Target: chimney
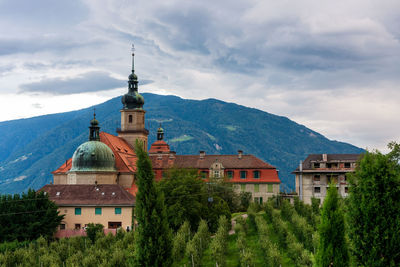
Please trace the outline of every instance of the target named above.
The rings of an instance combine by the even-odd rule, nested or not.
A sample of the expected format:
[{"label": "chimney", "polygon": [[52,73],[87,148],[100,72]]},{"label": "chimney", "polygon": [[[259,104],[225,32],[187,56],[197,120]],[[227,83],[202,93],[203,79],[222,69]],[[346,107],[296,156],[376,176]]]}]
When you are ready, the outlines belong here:
[{"label": "chimney", "polygon": [[200,159],[204,159],[205,155],[205,151],[201,151],[199,152],[200,154]]},{"label": "chimney", "polygon": [[327,155],[327,154],[322,154],[322,161],[326,162],[327,160],[328,162]]},{"label": "chimney", "polygon": [[170,159],[174,159],[176,154],[176,152],[174,151],[170,151],[169,158]]},{"label": "chimney", "polygon": [[243,151],[242,150],[238,150],[238,158],[241,159],[243,154]]}]

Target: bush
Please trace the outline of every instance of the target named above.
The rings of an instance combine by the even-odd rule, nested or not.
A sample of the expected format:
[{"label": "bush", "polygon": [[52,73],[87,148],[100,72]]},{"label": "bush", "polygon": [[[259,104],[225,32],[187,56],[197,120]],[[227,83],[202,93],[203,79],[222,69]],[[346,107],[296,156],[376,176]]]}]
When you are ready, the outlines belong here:
[{"label": "bush", "polygon": [[287,200],[283,200],[281,204],[281,217],[286,221],[291,221],[292,216],[296,213],[296,212],[292,204]]},{"label": "bush", "polygon": [[99,224],[89,223],[86,229],[87,236],[91,241],[93,245],[95,242],[97,233],[99,233],[103,234],[103,230],[104,226],[101,224]]},{"label": "bush", "polygon": [[239,193],[240,203],[240,211],[246,211],[248,208],[251,202],[252,196],[251,192],[241,192]]}]

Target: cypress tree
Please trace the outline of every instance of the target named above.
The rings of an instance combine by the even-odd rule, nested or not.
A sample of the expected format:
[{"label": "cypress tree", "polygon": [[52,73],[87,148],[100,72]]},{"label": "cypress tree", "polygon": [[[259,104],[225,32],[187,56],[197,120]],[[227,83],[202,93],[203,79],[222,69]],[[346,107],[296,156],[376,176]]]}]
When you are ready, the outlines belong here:
[{"label": "cypress tree", "polygon": [[138,187],[138,192],[136,196],[136,216],[138,224],[135,250],[136,254],[136,264],[139,266],[171,266],[171,243],[172,237],[171,230],[169,229],[163,195],[156,189],[151,162],[146,152],[144,151],[142,143],[136,141],[135,151],[138,158],[137,163],[136,183]]},{"label": "cypress tree", "polygon": [[349,258],[347,245],[345,235],[344,215],[339,202],[339,197],[336,186],[334,184],[330,184],[327,195],[324,201],[321,214],[321,221],[319,227],[319,236],[320,234],[319,246],[316,257],[317,266],[321,267],[334,266],[343,266],[345,267],[349,265]]},{"label": "cypress tree", "polygon": [[349,236],[352,242],[352,253],[357,266],[400,266],[400,174],[399,154],[400,150],[398,144],[393,143],[389,147],[393,149],[389,154],[385,155],[377,151],[365,153],[358,165],[355,172],[350,178],[350,188],[348,216],[349,226]]}]

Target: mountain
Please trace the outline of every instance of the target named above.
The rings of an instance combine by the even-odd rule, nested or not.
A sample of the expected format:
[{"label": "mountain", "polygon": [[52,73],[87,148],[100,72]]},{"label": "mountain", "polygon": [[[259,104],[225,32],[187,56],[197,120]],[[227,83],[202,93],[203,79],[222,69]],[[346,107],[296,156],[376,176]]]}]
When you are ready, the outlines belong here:
[{"label": "mountain", "polygon": [[[284,184],[283,189],[294,189],[294,176],[290,173],[309,153],[361,153],[363,150],[350,144],[330,140],[318,133],[285,117],[275,115],[255,109],[214,99],[199,100],[188,100],[173,96],[166,96],[144,93],[146,116],[146,128],[150,130],[149,139],[149,145],[156,140],[156,130],[161,122],[165,132],[165,139],[178,154],[196,154],[202,149],[208,154],[236,154],[238,150],[242,150],[246,153],[254,155],[277,167],[281,179]],[[69,158],[80,144],[88,140],[88,127],[93,115],[93,107],[71,112],[47,115],[26,119],[0,122],[0,193],[17,193],[30,188],[37,189],[53,180],[50,172],[56,169]],[[97,118],[100,122],[101,130],[113,134],[120,123],[120,110],[122,106],[119,97],[95,106]]]}]

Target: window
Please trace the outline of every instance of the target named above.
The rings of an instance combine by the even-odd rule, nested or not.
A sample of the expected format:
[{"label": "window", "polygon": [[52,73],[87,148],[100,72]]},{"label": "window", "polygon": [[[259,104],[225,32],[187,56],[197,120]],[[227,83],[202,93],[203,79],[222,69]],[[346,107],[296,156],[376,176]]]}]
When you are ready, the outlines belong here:
[{"label": "window", "polygon": [[242,192],[245,191],[246,187],[246,184],[241,184],[240,187],[241,185],[241,190]]},{"label": "window", "polygon": [[314,193],[320,193],[320,187],[314,187]]},{"label": "window", "polygon": [[128,117],[129,123],[132,123],[133,119],[132,120],[132,115],[128,115],[130,116]]},{"label": "window", "polygon": [[273,184],[268,184],[268,189],[267,187],[268,193],[273,193]]},{"label": "window", "polygon": [[205,179],[206,178],[208,177],[208,172],[206,171],[201,171],[200,174],[201,178]]},{"label": "window", "polygon": [[75,215],[81,215],[81,208],[75,208]]},{"label": "window", "polygon": [[215,178],[219,178],[220,177],[220,173],[217,169],[215,172],[214,170],[214,176]]},{"label": "window", "polygon": [[121,208],[115,208],[115,214],[121,214]]},{"label": "window", "polygon": [[253,171],[253,177],[256,178],[260,178],[260,171]]},{"label": "window", "polygon": [[240,178],[242,179],[246,179],[247,175],[247,172],[245,171],[240,171]]},{"label": "window", "polygon": [[320,181],[320,175],[314,175],[314,181]]},{"label": "window", "polygon": [[75,224],[75,230],[80,230],[81,228],[81,224]]},{"label": "window", "polygon": [[351,163],[350,162],[346,162],[345,164],[344,162],[344,168],[351,168]]},{"label": "window", "polygon": [[102,208],[98,207],[96,207],[95,210],[95,215],[101,215],[102,213]]},{"label": "window", "polygon": [[227,177],[231,179],[231,177],[232,179],[234,174],[233,171],[227,171]]},{"label": "window", "polygon": [[254,192],[259,192],[259,184],[254,184]]},{"label": "window", "polygon": [[344,188],[346,195],[348,192],[348,187],[346,187]]},{"label": "window", "polygon": [[313,163],[313,168],[320,168],[320,163],[316,162]]},{"label": "window", "polygon": [[66,227],[65,224],[60,224],[60,230],[65,230]]},{"label": "window", "polygon": [[338,164],[336,163],[327,163],[327,168],[337,168],[338,166]]}]

